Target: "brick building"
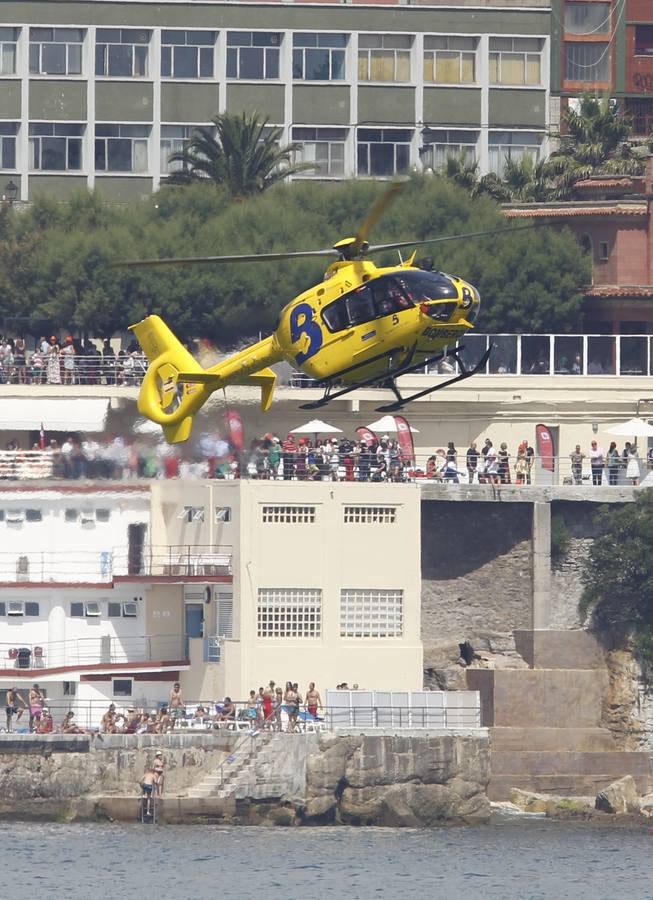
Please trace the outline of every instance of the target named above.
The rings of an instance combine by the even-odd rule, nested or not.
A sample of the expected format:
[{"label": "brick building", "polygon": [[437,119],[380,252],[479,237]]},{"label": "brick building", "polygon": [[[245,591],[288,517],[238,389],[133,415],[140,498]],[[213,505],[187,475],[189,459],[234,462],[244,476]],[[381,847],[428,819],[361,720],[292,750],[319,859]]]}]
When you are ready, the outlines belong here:
[{"label": "brick building", "polygon": [[562,203],[512,205],[504,210],[507,218],[545,218],[570,228],[578,240],[592,254],[592,282],[585,295],[584,322],[586,332],[598,334],[653,334],[653,157],[649,157],[647,174],[640,178],[623,176],[611,178],[600,176],[576,183],[576,200]]},{"label": "brick building", "polygon": [[585,92],[603,92],[622,100],[625,111],[633,116],[636,134],[643,136],[653,132],[653,4],[648,0],[552,0],[552,91],[567,101]]}]

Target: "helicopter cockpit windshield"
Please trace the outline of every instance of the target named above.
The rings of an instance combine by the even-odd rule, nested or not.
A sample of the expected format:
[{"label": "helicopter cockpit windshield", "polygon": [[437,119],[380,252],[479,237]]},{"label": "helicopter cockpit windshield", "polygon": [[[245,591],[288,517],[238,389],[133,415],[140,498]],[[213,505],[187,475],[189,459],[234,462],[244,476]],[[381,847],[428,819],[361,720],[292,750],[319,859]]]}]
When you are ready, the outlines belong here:
[{"label": "helicopter cockpit windshield", "polygon": [[440,303],[428,307],[428,314],[434,319],[444,321],[448,320],[454,311],[458,303],[458,290],[450,278],[441,272],[418,271],[407,271],[399,277],[404,289],[415,305],[435,300],[445,300],[452,298],[451,303]]}]

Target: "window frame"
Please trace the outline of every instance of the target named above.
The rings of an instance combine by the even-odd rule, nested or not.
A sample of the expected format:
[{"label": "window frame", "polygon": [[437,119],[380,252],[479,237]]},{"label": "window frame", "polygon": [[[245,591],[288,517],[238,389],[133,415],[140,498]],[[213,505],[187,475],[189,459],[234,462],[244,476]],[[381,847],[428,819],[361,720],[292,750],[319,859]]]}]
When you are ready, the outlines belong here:
[{"label": "window frame", "polygon": [[[611,81],[612,62],[611,41],[610,39],[599,41],[573,41],[565,40],[564,45],[564,81],[569,82],[574,82],[582,84],[607,84]],[[573,61],[569,55],[576,52],[587,55],[580,61]],[[598,59],[588,64],[585,59],[593,52],[597,52]],[[603,65],[607,68],[600,78],[597,66]],[[586,72],[586,77],[583,77],[583,72]]]},{"label": "window frame", "polygon": [[[112,697],[115,699],[129,698],[133,697],[134,682],[134,678],[116,678],[111,679]],[[116,685],[119,683],[129,684],[129,689],[124,691],[116,692]]]},{"label": "window frame", "polygon": [[[161,36],[161,46],[160,77],[165,80],[178,81],[208,81],[215,78],[216,64],[216,46],[218,38],[218,31],[210,29],[205,30],[199,29],[162,29]],[[175,48],[196,49],[195,75],[175,75],[175,58],[178,54]],[[188,42],[188,34],[205,34],[212,34],[212,42],[202,43]],[[174,42],[164,37],[166,32],[182,32],[185,36],[185,43]],[[210,72],[202,75],[203,61],[210,57]],[[202,50],[210,50],[210,55],[202,54]],[[169,68],[169,74],[164,73],[164,68]]]},{"label": "window frame", "polygon": [[[150,48],[153,31],[148,28],[98,28],[96,33],[95,54],[95,78],[150,79],[149,71],[150,67]],[[111,73],[111,52],[109,48],[115,47],[131,47],[130,73]],[[101,31],[108,32],[120,32],[120,37],[118,41],[107,38],[103,39],[99,36]],[[147,34],[147,41],[129,41],[126,36],[139,33]],[[139,54],[135,52],[137,48],[144,48],[144,54]],[[142,72],[136,72],[135,69],[142,67]],[[101,67],[102,71],[98,71]]]},{"label": "window frame", "polygon": [[[464,35],[453,34],[449,35],[424,35],[423,62],[423,79],[424,85],[443,85],[474,86],[478,84],[477,70],[479,38],[473,35]],[[438,59],[439,54],[458,55],[459,78],[455,81],[442,80],[437,77]],[[456,41],[472,40],[476,43],[473,50],[453,47],[433,48],[425,46],[429,40],[443,40],[454,45]],[[472,69],[472,80],[465,80],[463,76],[465,57],[471,57]],[[427,66],[429,62],[432,68],[433,78],[427,78]]]},{"label": "window frame", "polygon": [[[567,3],[565,6],[565,11],[563,27],[565,35],[584,36],[589,37],[610,35],[612,28],[612,5],[610,0],[598,0],[598,2],[592,2],[592,0],[580,0],[580,2]],[[579,31],[574,29],[581,26],[571,22],[572,14],[582,11],[587,13],[590,9],[594,10],[599,8],[600,6],[607,7],[607,15],[601,24],[606,26],[605,29],[598,30],[591,26],[589,31]]]},{"label": "window frame", "polygon": [[[63,26],[47,28],[31,27],[29,31],[28,60],[29,77],[82,78],[84,74],[84,56],[83,52],[88,30],[84,28],[71,28]],[[65,47],[64,54],[64,71],[60,72],[54,71],[43,71],[44,47],[50,47],[61,46]],[[81,39],[77,41],[66,39],[57,40],[57,33],[65,31],[77,31],[81,33]],[[32,40],[32,31],[44,31],[51,30],[53,35],[51,40],[41,39]],[[72,48],[79,48],[78,55],[78,62],[70,60],[73,56]],[[33,68],[33,56],[38,56],[38,67]],[[78,70],[71,70],[71,65],[78,66]]]},{"label": "window frame", "polygon": [[[301,144],[301,148],[294,154],[297,163],[308,162],[316,165],[316,169],[300,173],[300,177],[324,178],[322,177],[342,178],[346,176],[346,154],[349,131],[348,127],[328,126],[293,126],[292,131],[292,141]],[[306,145],[326,149],[326,167],[322,167],[318,160],[318,154],[317,149],[312,156],[305,153]],[[301,137],[302,132],[313,132],[314,137]],[[328,136],[329,132],[343,132],[338,137]],[[341,150],[342,158],[337,158]]]},{"label": "window frame", "polygon": [[401,640],[404,636],[404,589],[354,588],[342,588],[340,592],[339,613],[339,638],[347,640]]},{"label": "window frame", "polygon": [[[357,79],[359,83],[400,84],[410,84],[412,80],[412,57],[415,35],[410,33],[401,33],[361,32],[359,38],[357,57]],[[393,70],[391,78],[372,78],[375,59],[378,63],[392,52]],[[408,38],[408,48],[390,45],[399,38]],[[400,66],[407,63],[408,67],[406,77],[397,77]],[[379,46],[372,46],[372,40],[379,37],[380,41]],[[370,42],[370,46],[365,46],[366,42]],[[361,38],[364,43],[361,47]],[[363,66],[367,72],[363,72]]]},{"label": "window frame", "polygon": [[[506,159],[512,160],[514,152],[516,156],[516,161],[521,160],[527,152],[531,153],[534,162],[538,162],[542,152],[542,142],[545,135],[536,131],[512,132],[497,131],[489,133],[488,147],[489,171],[494,172],[502,177],[505,165]],[[491,163],[492,155],[497,152],[496,148],[501,148],[501,164],[495,169]],[[506,142],[492,141],[493,136],[509,135],[510,139]],[[526,135],[533,135],[539,138],[539,143],[525,140]],[[523,135],[522,142],[518,140]]]},{"label": "window frame", "polygon": [[319,640],[322,636],[322,617],[323,593],[321,588],[259,588],[257,594],[256,619],[256,632],[258,640]]},{"label": "window frame", "polygon": [[[491,89],[502,88],[543,88],[543,63],[545,42],[545,38],[532,36],[524,37],[507,36],[491,37],[488,55],[488,73],[489,85]],[[503,81],[502,69],[504,62],[503,56],[518,57],[523,57],[524,81]],[[540,45],[539,50],[515,49],[516,41],[537,41]],[[538,80],[534,82],[528,80],[528,73],[529,65],[536,59],[538,68]],[[492,41],[509,41],[513,42],[513,49],[492,49]],[[496,80],[494,80],[493,70],[496,65]]]},{"label": "window frame", "polygon": [[[463,153],[465,162],[478,163],[478,145],[480,134],[479,129],[473,130],[438,128],[428,128],[428,135],[420,150],[420,158],[423,167],[430,168],[435,172],[442,170],[446,165],[449,155],[459,159]],[[446,140],[431,140],[432,137],[439,138],[445,136]],[[453,142],[450,138],[455,135],[457,139]],[[469,136],[469,141],[462,140],[465,136]],[[438,161],[438,156],[442,156],[442,160]]]},{"label": "window frame", "polygon": [[[0,37],[0,78],[5,77],[11,77],[17,75],[17,66],[18,44],[21,29],[19,27],[7,26],[2,26],[0,29],[0,36],[3,31],[13,31],[14,35],[12,39]],[[11,55],[13,58],[13,66],[11,70],[5,70],[5,59],[8,54],[7,48],[13,48]]]},{"label": "window frame", "polygon": [[[147,175],[150,170],[150,157],[151,123],[96,123],[94,146],[94,169],[95,173],[130,175]],[[130,162],[131,168],[127,169],[108,166],[112,148],[114,153],[119,151],[118,147],[111,147],[110,142],[130,143]],[[141,168],[134,168],[135,148],[136,143],[145,149],[145,165]],[[103,147],[102,153],[104,160],[104,167],[98,167],[98,150],[100,143]],[[98,134],[98,130],[110,129],[109,128],[117,129],[117,133],[111,134]],[[139,135],[128,133],[128,129],[142,129],[145,134]],[[125,129],[127,133],[123,133]]]},{"label": "window frame", "polygon": [[[342,32],[294,32],[292,43],[292,81],[329,83],[333,82],[347,82],[347,52],[349,41],[349,34]],[[311,52],[321,52],[326,54],[328,74],[326,78],[311,77],[306,74],[307,58]],[[313,35],[316,39],[315,45],[296,43],[304,35]],[[340,46],[326,43],[321,45],[320,40],[327,41],[336,37],[344,38],[344,43]],[[340,75],[334,75],[334,57],[335,53],[340,61]],[[297,69],[301,70],[300,74],[296,74]]]},{"label": "window frame", "polygon": [[[281,52],[286,34],[282,31],[262,31],[238,30],[227,30],[227,44],[226,77],[228,81],[279,81],[281,77]],[[261,75],[242,75],[241,68],[246,65],[245,50],[261,50],[262,56]],[[236,35],[251,35],[251,44],[237,42],[231,43]],[[264,36],[276,37],[279,43],[275,44],[255,43],[257,35],[259,40],[263,40]],[[276,74],[269,74],[269,70],[274,71],[276,68]],[[230,74],[235,70],[236,74]]]},{"label": "window frame", "polygon": [[[414,134],[414,128],[393,128],[384,126],[380,128],[359,127],[356,136],[356,147],[357,175],[367,177],[392,177],[402,174],[406,174],[410,171],[411,159],[411,151]],[[391,171],[373,171],[372,147],[392,146],[393,161]],[[369,132],[380,132],[382,136],[380,141],[373,140],[362,136]],[[406,133],[411,135],[409,139],[397,140],[393,141],[385,137],[386,133],[391,137]],[[399,161],[399,148],[405,148],[401,151],[406,153],[405,168]],[[362,152],[367,158],[362,166]]]},{"label": "window frame", "polygon": [[16,163],[17,161],[17,139],[20,127],[20,122],[13,122],[5,121],[0,123],[0,170],[9,171],[18,171]]},{"label": "window frame", "polygon": [[[30,122],[28,126],[29,172],[37,172],[78,173],[83,170],[83,146],[86,127],[84,123],[74,122]],[[61,152],[60,143],[63,148],[64,168],[44,167],[44,157],[49,152]],[[73,129],[79,129],[79,134],[66,134],[61,132]],[[48,141],[56,143],[56,147],[49,148],[43,144]],[[38,128],[42,129],[51,128],[51,133],[38,133]],[[77,161],[77,165],[71,163]]]}]

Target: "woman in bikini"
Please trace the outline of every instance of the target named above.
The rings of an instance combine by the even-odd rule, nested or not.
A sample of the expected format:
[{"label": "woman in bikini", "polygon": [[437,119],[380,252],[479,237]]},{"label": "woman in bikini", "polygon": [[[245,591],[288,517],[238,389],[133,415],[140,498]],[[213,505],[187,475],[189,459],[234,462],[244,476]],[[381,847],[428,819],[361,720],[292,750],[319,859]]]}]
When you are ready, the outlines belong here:
[{"label": "woman in bikini", "polygon": [[39,723],[41,718],[44,702],[44,698],[38,684],[34,684],[29,693],[29,709],[30,715],[29,724],[30,732],[34,731]]}]

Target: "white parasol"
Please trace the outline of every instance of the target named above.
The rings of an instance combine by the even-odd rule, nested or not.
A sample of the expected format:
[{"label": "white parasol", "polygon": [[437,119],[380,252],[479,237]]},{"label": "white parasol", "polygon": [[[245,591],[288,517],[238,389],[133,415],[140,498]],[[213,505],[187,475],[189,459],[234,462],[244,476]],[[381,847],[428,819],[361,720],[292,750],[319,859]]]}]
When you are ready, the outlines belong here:
[{"label": "white parasol", "polygon": [[625,422],[604,430],[606,434],[618,436],[646,437],[653,436],[653,426],[644,420],[639,418],[633,418]]},{"label": "white parasol", "polygon": [[[393,416],[387,415],[383,417],[367,426],[371,430],[375,432],[396,432],[397,430],[396,424]],[[417,429],[410,426],[411,433],[420,433]]]},{"label": "white parasol", "polygon": [[289,433],[294,434],[304,434],[306,433],[313,434],[316,442],[318,434],[342,433],[342,429],[331,425],[318,419],[314,419],[301,426],[291,430]]}]

